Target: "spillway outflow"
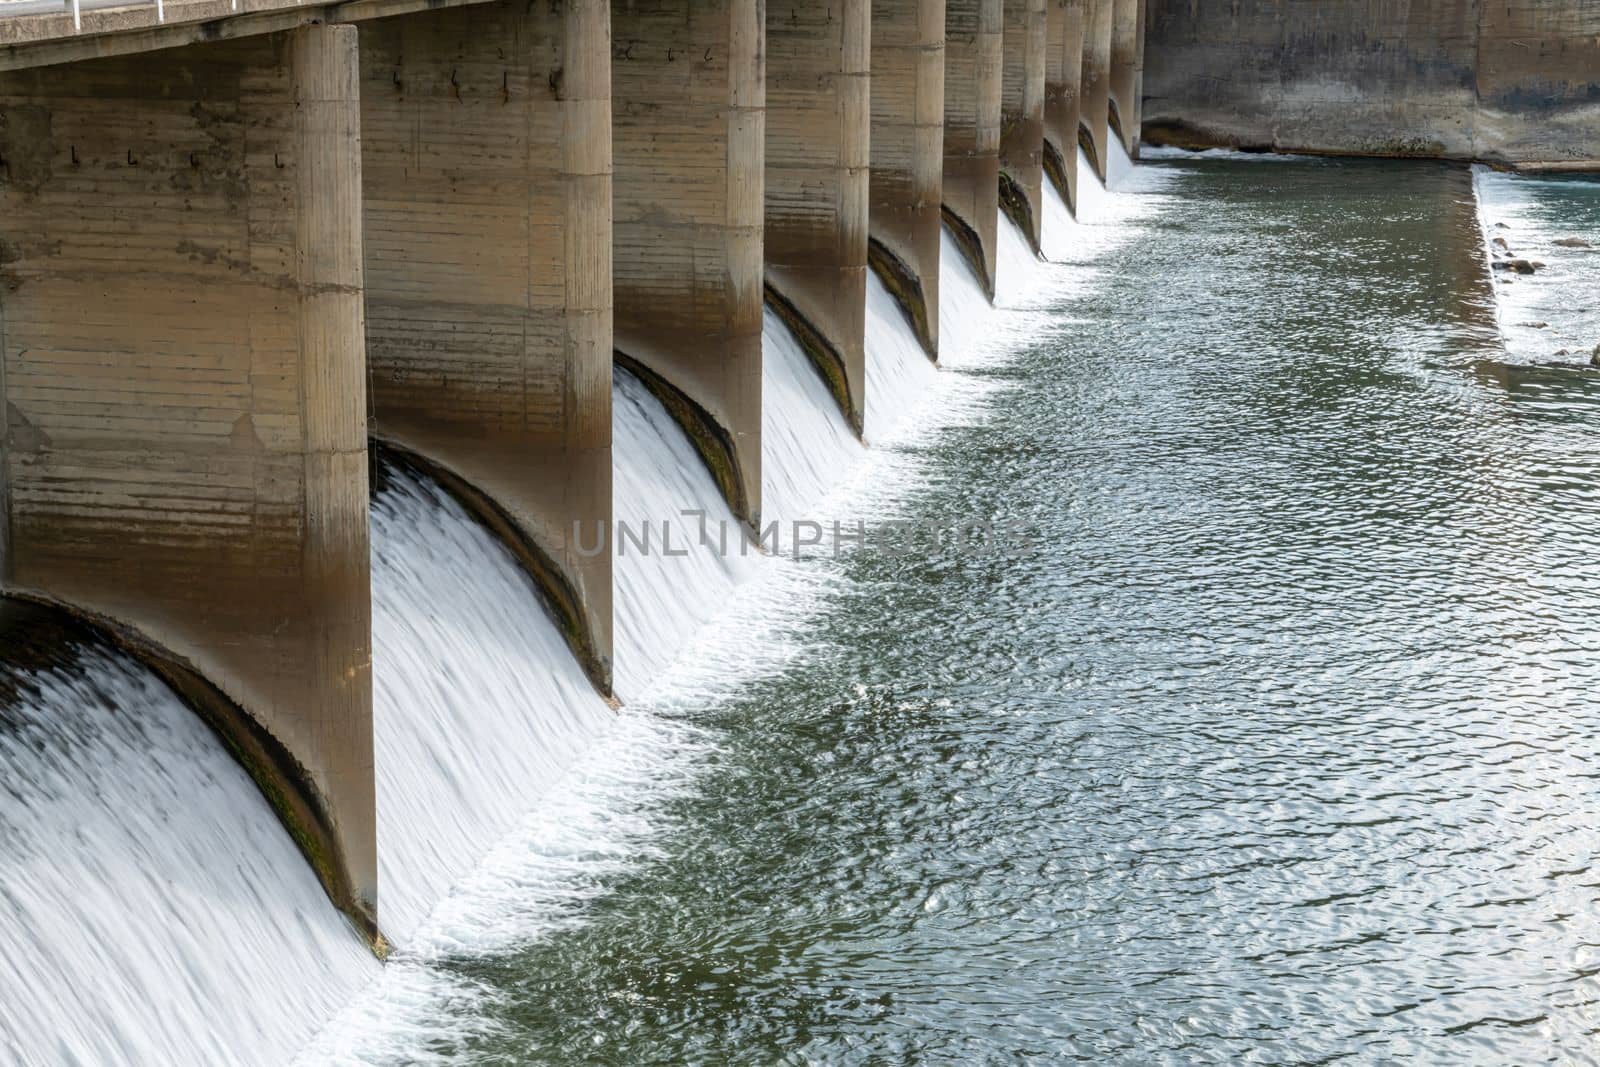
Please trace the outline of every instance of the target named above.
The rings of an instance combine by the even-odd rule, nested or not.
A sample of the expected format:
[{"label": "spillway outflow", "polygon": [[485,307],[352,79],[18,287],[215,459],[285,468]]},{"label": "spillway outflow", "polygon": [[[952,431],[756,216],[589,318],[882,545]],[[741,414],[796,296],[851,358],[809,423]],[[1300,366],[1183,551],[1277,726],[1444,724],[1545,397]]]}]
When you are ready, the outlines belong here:
[{"label": "spillway outflow", "polygon": [[448,892],[549,790],[615,718],[598,696],[538,599],[536,589],[502,544],[433,483],[401,467],[388,467],[372,507],[374,684],[374,737],[377,777],[381,929],[401,949]]},{"label": "spillway outflow", "polygon": [[1474,184],[1495,296],[1500,329],[1509,355],[1519,361],[1588,361],[1600,348],[1600,301],[1593,297],[1600,288],[1600,181],[1585,176],[1543,177],[1497,172],[1480,165],[1474,167]]},{"label": "spillway outflow", "polygon": [[0,1059],[12,1065],[284,1063],[353,992],[377,974],[378,964],[327,898],[306,862],[253,783],[202,722],[148,671],[108,652],[89,649],[73,665],[19,677],[21,698],[0,709],[0,900]]},{"label": "spillway outflow", "polygon": [[613,489],[615,524],[615,691],[626,702],[640,698],[724,605],[737,587],[755,574],[762,563],[686,435],[646,387],[629,373],[616,372],[613,399]]},{"label": "spillway outflow", "polygon": [[867,281],[865,435],[869,443],[881,443],[910,414],[937,376],[937,369],[922,348],[898,303],[875,272],[869,271]]},{"label": "spillway outflow", "polygon": [[814,519],[814,510],[861,459],[862,446],[850,429],[821,376],[792,334],[772,310],[766,309],[763,322],[762,487],[762,524],[777,522],[784,531],[797,521]]}]

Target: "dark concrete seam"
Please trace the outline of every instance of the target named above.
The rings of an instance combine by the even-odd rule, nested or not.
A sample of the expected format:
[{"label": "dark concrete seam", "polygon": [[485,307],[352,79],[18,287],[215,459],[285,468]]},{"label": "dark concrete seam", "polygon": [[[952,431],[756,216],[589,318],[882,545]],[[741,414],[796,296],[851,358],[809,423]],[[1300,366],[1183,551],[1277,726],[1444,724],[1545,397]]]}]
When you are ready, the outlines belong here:
[{"label": "dark concrete seam", "polygon": [[640,361],[619,350],[614,350],[614,365],[635,377],[662,405],[684,431],[732,511],[752,534],[756,534],[756,519],[745,491],[743,473],[731,432],[717,421],[708,411],[685,392]]},{"label": "dark concrete seam", "polygon": [[894,298],[925,353],[934,364],[938,365],[937,343],[933,340],[925,292],[920,277],[899,257],[878,239],[868,236],[868,263]]},{"label": "dark concrete seam", "polygon": [[129,625],[37,592],[8,589],[2,596],[58,612],[151,670],[210,728],[237,763],[249,775],[318,878],[331,903],[346,916],[378,958],[387,958],[390,946],[379,930],[375,910],[357,897],[334,827],[336,823],[328,804],[303,764],[266,726],[209,680],[191,663]]},{"label": "dark concrete seam", "polygon": [[844,417],[858,438],[864,435],[863,417],[856,398],[852,396],[844,359],[841,353],[805,315],[769,281],[764,284],[765,303],[776,314],[800,345],[808,360],[821,377]]},{"label": "dark concrete seam", "polygon": [[409,468],[435,482],[503,544],[535,587],[542,605],[599,694],[614,705],[610,663],[599,651],[579,593],[553,555],[492,496],[444,464],[385,436],[370,434],[370,454],[374,462],[369,483],[378,487],[382,478],[380,459],[402,468]]},{"label": "dark concrete seam", "polygon": [[981,239],[974,229],[958,214],[947,205],[941,205],[943,219],[950,230],[958,246],[974,270],[986,297],[992,302],[994,298],[994,281],[987,268]]}]

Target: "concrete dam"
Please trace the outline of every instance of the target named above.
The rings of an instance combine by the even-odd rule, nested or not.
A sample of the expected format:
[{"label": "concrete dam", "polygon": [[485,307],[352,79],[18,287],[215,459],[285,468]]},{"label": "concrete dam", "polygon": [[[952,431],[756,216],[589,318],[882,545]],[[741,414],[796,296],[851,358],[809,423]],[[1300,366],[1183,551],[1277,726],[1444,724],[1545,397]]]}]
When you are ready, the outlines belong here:
[{"label": "concrete dam", "polygon": [[[1274,3],[1198,0],[394,0],[0,0],[0,770],[0,928],[14,952],[0,971],[0,1050],[14,1063],[404,1063],[523,1062],[562,1055],[476,1030],[453,1045],[411,1012],[496,999],[478,965],[528,941],[498,928],[561,929],[689,804],[688,766],[728,759],[722,734],[660,708],[724,700],[730,681],[780,669],[787,628],[830,612],[804,562],[874,541],[846,498],[897,515],[901,459],[930,407],[962,426],[947,380],[966,374],[999,391],[1008,374],[972,356],[1101,326],[1063,311],[1071,285],[1135,286],[1133,268],[1106,265],[1173,193],[1157,173],[1174,159],[1288,154],[1397,160],[1439,215],[1417,232],[1471,233],[1461,301],[1498,299],[1483,265],[1522,252],[1480,245],[1472,203],[1502,174],[1600,171],[1600,0]],[[966,520],[995,530],[999,505],[976,504]],[[673,1058],[719,1060],[729,1049],[682,1046]],[[1038,447],[995,443],[996,468]],[[1525,319],[1559,314],[1529,297]]]}]

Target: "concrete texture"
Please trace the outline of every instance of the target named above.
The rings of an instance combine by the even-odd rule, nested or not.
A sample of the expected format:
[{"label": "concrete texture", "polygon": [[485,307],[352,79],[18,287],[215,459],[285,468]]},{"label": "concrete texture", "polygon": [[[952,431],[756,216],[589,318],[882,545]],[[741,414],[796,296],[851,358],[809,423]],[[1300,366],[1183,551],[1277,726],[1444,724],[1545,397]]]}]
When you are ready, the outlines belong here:
[{"label": "concrete texture", "polygon": [[[326,26],[240,41],[0,75],[0,396],[3,400],[3,579],[5,590],[70,606],[206,678],[242,711],[234,729],[211,719],[272,802],[333,897],[375,941],[377,879],[372,755],[360,145],[355,30]],[[262,759],[263,741],[290,760]]]},{"label": "concrete texture", "polygon": [[1079,103],[1081,89],[1085,8],[1089,0],[1047,0],[1045,104],[1043,114],[1044,164],[1046,173],[1069,207],[1075,211],[1077,207]]},{"label": "concrete texture", "polygon": [[375,433],[472,484],[510,519],[512,541],[576,653],[601,689],[610,692],[613,553],[579,554],[574,532],[581,527],[589,544],[610,522],[612,329],[610,63],[609,0],[570,0],[558,6],[506,2],[366,22],[360,27],[369,364]]},{"label": "concrete texture", "polygon": [[1115,0],[1110,56],[1111,66],[1109,85],[1109,115],[1112,132],[1120,138],[1124,148],[1131,157],[1136,157],[1141,125],[1143,83],[1145,0]]},{"label": "concrete texture", "polygon": [[943,208],[959,246],[971,262],[988,296],[994,295],[998,214],[1000,126],[1004,49],[1004,0],[948,0],[945,19],[946,47]]},{"label": "concrete texture", "polygon": [[1101,183],[1107,178],[1111,53],[1116,0],[1084,0],[1085,8],[1079,103],[1080,126],[1079,141]]},{"label": "concrete texture", "polygon": [[869,99],[871,0],[842,0],[834,5],[803,0],[768,0],[766,9],[765,266],[769,302],[799,340],[858,436],[863,430],[865,394],[865,333],[871,113]]},{"label": "concrete texture", "polygon": [[1600,0],[1419,0],[1403,5],[1364,0],[1149,0],[1144,128],[1150,141],[1200,147],[1223,145],[1291,151],[1474,159],[1519,166],[1590,167],[1600,160]]},{"label": "concrete texture", "polygon": [[939,266],[944,143],[945,0],[876,0],[872,3],[869,263],[902,306],[912,327],[930,358],[938,358]]},{"label": "concrete texture", "polygon": [[759,520],[761,473],[761,342],[763,298],[764,120],[764,3],[760,0],[615,0],[612,8],[615,344],[625,363],[645,369],[644,380],[682,421],[736,515],[753,527]]},{"label": "concrete texture", "polygon": [[1041,246],[1043,175],[1043,114],[1045,97],[1047,0],[1004,0],[1004,60],[1003,64],[1000,169],[1000,205],[1023,232],[1036,254]]}]

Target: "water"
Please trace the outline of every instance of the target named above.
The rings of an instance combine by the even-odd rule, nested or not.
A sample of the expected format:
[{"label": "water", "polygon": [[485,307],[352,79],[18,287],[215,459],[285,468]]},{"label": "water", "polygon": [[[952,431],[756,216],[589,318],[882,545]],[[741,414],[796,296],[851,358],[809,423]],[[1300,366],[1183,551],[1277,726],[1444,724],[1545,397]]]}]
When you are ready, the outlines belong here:
[{"label": "water", "polygon": [[1064,281],[1044,306],[996,314],[1023,322],[1008,351],[960,361],[937,377],[923,425],[887,453],[908,482],[865,482],[857,507],[921,520],[983,514],[1036,522],[1040,540],[1026,561],[938,552],[814,561],[798,568],[825,595],[778,670],[672,712],[717,740],[694,785],[669,803],[665,833],[586,907],[582,921],[470,968],[495,991],[492,1034],[471,1045],[471,1062],[985,1062],[1009,1058],[1106,1062],[1592,1062],[1596,1011],[1594,900],[1600,809],[1591,762],[1600,734],[1594,449],[1600,388],[1589,375],[1507,364],[1499,348],[1465,172],[1426,164],[1332,163],[1262,167],[1225,163],[1139,168],[1118,196],[1138,203],[1083,282]]},{"label": "water", "polygon": [[874,272],[869,272],[867,283],[865,434],[868,442],[877,443],[888,438],[913,411],[937,376],[937,370],[912,331],[898,303]]},{"label": "water", "polygon": [[323,892],[307,864],[253,784],[202,722],[149,672],[108,650],[92,645],[58,653],[56,666],[0,670],[0,762],[0,945],[0,1061],[16,1065],[78,1063],[221,1064],[286,1062],[352,993],[376,976],[379,965]]},{"label": "water", "polygon": [[503,545],[433,483],[404,469],[388,467],[371,507],[374,713],[380,881],[380,925],[392,944],[403,949],[446,893],[559,781],[578,756],[612,725],[615,717],[595,691],[538,599],[535,587]]},{"label": "water", "polygon": [[786,531],[797,521],[816,521],[816,507],[836,489],[842,478],[860,461],[862,450],[826,384],[797,341],[773,311],[765,309],[763,330],[762,491],[761,516],[763,527],[776,521]]},{"label": "water", "polygon": [[1500,270],[1492,272],[1501,310],[1500,321],[1508,349],[1519,361],[1588,361],[1600,345],[1600,300],[1592,295],[1600,291],[1600,181],[1592,176],[1534,176],[1501,173],[1475,167],[1475,184],[1490,254],[1495,260],[1524,259],[1545,265],[1531,276]]},{"label": "water", "polygon": [[[619,369],[613,394],[614,520],[643,538],[649,530],[651,552],[635,551],[631,540],[614,561],[615,692],[626,702],[640,699],[727,604],[737,588],[760,571],[760,555],[745,551],[742,531],[688,438],[641,382]],[[672,537],[672,556],[663,551],[668,529]]]}]

